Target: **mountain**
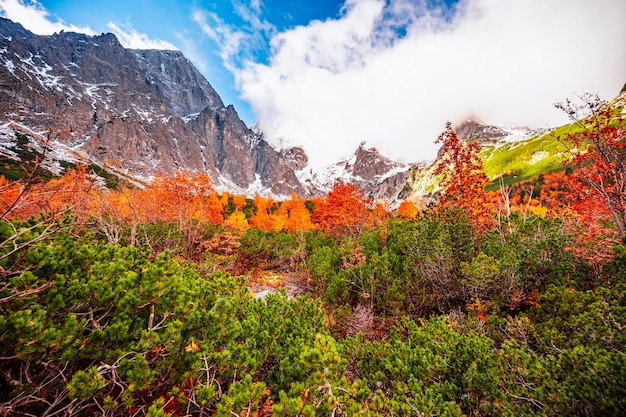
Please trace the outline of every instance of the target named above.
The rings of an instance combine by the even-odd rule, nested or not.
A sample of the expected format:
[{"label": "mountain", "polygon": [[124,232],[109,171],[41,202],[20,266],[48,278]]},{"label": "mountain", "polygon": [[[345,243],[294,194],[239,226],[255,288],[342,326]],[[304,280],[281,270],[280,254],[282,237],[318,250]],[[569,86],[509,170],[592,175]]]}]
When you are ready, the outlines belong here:
[{"label": "mountain", "polygon": [[[533,129],[525,127],[503,127],[486,124],[476,120],[468,120],[454,127],[458,137],[464,140],[480,141],[482,147],[480,154],[485,172],[492,182],[487,186],[487,190],[497,190],[500,186],[500,180],[507,185],[535,178],[544,174],[566,170],[566,163],[571,159],[573,152],[566,140],[567,134],[581,131],[581,127],[575,123],[565,125],[552,129]],[[408,178],[404,195],[409,199],[431,201],[438,190],[438,181],[434,173],[434,163],[430,165],[423,165],[412,170]],[[626,110],[626,84],[617,96],[605,104],[624,114]]]},{"label": "mountain", "polygon": [[80,161],[104,167],[115,174],[142,181],[158,174],[168,175],[178,170],[200,171],[208,174],[217,189],[252,195],[256,192],[284,197],[293,192],[302,197],[317,196],[329,191],[337,181],[350,181],[361,187],[371,199],[393,200],[403,188],[411,167],[389,160],[372,148],[361,145],[353,157],[318,172],[308,169],[308,158],[304,150],[298,147],[276,150],[264,138],[263,133],[248,128],[231,105],[225,106],[217,92],[191,62],[179,51],[125,49],[112,33],[93,37],[64,31],[47,37],[36,35],[8,19],[0,18],[0,160],[17,160],[30,149],[42,153],[44,148],[48,159],[46,166],[58,175],[68,163]]},{"label": "mountain", "polygon": [[5,148],[16,141],[9,131],[19,131],[38,143],[30,146],[47,146],[49,157],[74,161],[81,160],[95,163],[137,179],[145,179],[157,174],[170,174],[180,169],[206,172],[212,179],[216,188],[251,194],[258,190],[287,196],[292,190],[303,196],[311,193],[299,183],[292,167],[292,150],[280,151],[274,149],[258,134],[248,128],[232,106],[224,106],[218,94],[193,65],[179,51],[126,50],[112,33],[91,37],[82,34],[63,32],[48,36],[35,35],[9,20],[0,18],[0,128]]},{"label": "mountain", "polygon": [[303,169],[297,172],[300,182],[309,188],[329,192],[335,184],[340,181],[353,184],[363,190],[365,197],[377,201],[384,201],[391,202],[403,198],[402,194],[412,169],[416,166],[391,160],[380,153],[377,149],[362,142],[351,158],[338,162],[318,171]]},{"label": "mountain", "polygon": [[[480,154],[486,174],[493,183],[487,189],[493,189],[498,186],[498,178],[502,176],[506,184],[510,184],[537,176],[542,173],[557,171],[564,169],[563,162],[566,157],[564,146],[558,138],[559,132],[552,129],[535,129],[517,126],[499,126],[488,124],[478,120],[467,120],[452,127],[458,137],[465,141],[476,141],[480,143],[482,148]],[[426,204],[435,200],[439,189],[438,180],[434,173],[437,160],[429,164],[422,164],[411,171],[408,176],[401,197],[414,201],[421,201]]]},{"label": "mountain", "polygon": [[483,144],[500,144],[510,142],[516,142],[532,138],[547,132],[550,129],[532,129],[527,127],[517,126],[497,126],[484,123],[478,120],[468,120],[453,127],[454,130],[459,138],[465,140],[473,140],[478,141]]},{"label": "mountain", "polygon": [[166,103],[167,109],[170,114],[183,118],[195,115],[207,107],[214,109],[220,109],[225,107],[219,95],[192,63],[179,51],[145,50],[131,50],[135,57],[136,61],[147,80],[159,90]]}]

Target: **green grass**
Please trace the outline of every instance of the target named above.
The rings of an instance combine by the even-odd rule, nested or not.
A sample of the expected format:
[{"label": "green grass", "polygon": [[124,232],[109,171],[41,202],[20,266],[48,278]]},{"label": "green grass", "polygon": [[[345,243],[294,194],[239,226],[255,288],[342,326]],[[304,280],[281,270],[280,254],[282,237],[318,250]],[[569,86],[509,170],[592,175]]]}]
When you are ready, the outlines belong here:
[{"label": "green grass", "polygon": [[574,125],[566,125],[544,135],[522,141],[496,146],[490,145],[484,146],[480,153],[486,173],[493,182],[487,187],[487,191],[499,188],[499,176],[504,180],[505,185],[510,185],[522,181],[535,178],[541,174],[565,170],[567,161],[571,160],[570,148],[564,141],[565,135],[576,130]]},{"label": "green grass", "polygon": [[[39,160],[44,156],[41,153],[28,146],[30,141],[28,137],[22,133],[15,131],[17,145],[12,148],[19,159],[17,160],[4,156],[0,156],[0,175],[11,181],[19,180],[25,177],[31,173]],[[92,163],[88,165],[87,169],[104,179],[106,187],[112,189],[117,188],[120,182],[120,177],[108,171],[97,164]],[[37,180],[47,181],[58,176],[39,165],[37,176]],[[58,161],[64,172],[70,169],[76,169],[76,164],[65,161]]]},{"label": "green grass", "polygon": [[[574,133],[581,128],[575,125],[565,125],[541,136],[534,137],[527,140],[497,145],[484,145],[479,155],[483,161],[485,171],[492,182],[487,186],[486,191],[496,190],[500,187],[499,178],[503,179],[505,185],[510,185],[535,178],[542,174],[561,171],[567,168],[567,163],[571,158],[571,146],[566,143],[565,139],[568,133]],[[432,166],[427,168],[416,168],[411,175],[412,192],[422,195],[433,194],[437,188],[437,179],[432,176]]]},{"label": "green grass", "polygon": [[[529,139],[524,141],[497,146],[484,146],[481,155],[486,173],[492,181],[487,190],[493,190],[499,187],[498,177],[503,177],[505,185],[510,185],[517,182],[535,178],[542,174],[564,170],[571,159],[572,144],[568,144],[566,139],[569,134],[582,133],[583,127],[579,122],[562,126],[542,136]],[[622,103],[614,103],[613,108],[615,119],[611,119],[611,124],[623,123],[620,115],[623,111]]]},{"label": "green grass", "polygon": [[[32,172],[36,165],[38,160],[44,155],[28,146],[29,142],[29,138],[20,132],[15,132],[17,145],[12,149],[20,160],[16,160],[5,156],[0,156],[0,175],[10,180],[18,180],[23,178],[27,175]],[[40,169],[39,177],[44,180],[50,180],[53,175],[48,171]]]}]

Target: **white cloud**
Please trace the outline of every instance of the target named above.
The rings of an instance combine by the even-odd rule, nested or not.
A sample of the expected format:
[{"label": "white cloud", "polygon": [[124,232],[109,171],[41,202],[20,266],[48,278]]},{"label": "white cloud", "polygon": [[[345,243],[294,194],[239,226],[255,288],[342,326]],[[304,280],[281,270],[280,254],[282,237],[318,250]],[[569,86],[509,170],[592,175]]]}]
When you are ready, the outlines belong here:
[{"label": "white cloud", "polygon": [[21,0],[0,0],[0,14],[5,17],[15,22],[19,22],[28,30],[36,34],[43,35],[51,35],[63,31],[68,31],[82,33],[92,36],[96,33],[88,27],[81,27],[65,23],[61,20],[50,15],[48,11],[37,1],[32,1],[30,5]]},{"label": "white cloud", "polygon": [[250,34],[254,34],[261,32],[266,35],[269,35],[276,30],[275,26],[270,23],[266,20],[261,18],[262,13],[260,0],[252,0],[249,5],[246,4],[238,0],[234,0],[233,5],[236,13],[246,22],[250,25]]},{"label": "white cloud", "polygon": [[259,15],[263,12],[261,12],[262,1],[260,0],[251,0],[250,3],[250,9],[251,9],[258,15]]},{"label": "white cloud", "polygon": [[226,68],[230,71],[237,71],[237,65],[236,60],[240,53],[240,51],[243,47],[243,42],[246,36],[243,32],[237,31],[221,19],[214,13],[201,10],[195,10],[192,15],[192,19],[199,25],[202,32],[215,42],[220,47],[220,57]]},{"label": "white cloud", "polygon": [[236,73],[246,60],[250,59],[258,51],[266,48],[266,40],[276,32],[275,26],[261,18],[261,1],[253,0],[249,6],[242,2],[234,0],[233,5],[236,13],[242,18],[245,23],[237,27],[227,23],[215,13],[200,9],[196,9],[192,14],[192,20],[197,23],[203,33],[217,44],[220,56],[224,65],[229,71]]},{"label": "white cloud", "polygon": [[171,50],[177,50],[178,48],[166,41],[159,39],[150,39],[147,34],[141,33],[137,31],[131,26],[127,24],[121,26],[110,21],[107,26],[117,37],[120,42],[125,48],[136,49],[148,49]]},{"label": "white cloud", "polygon": [[[626,2],[615,0],[511,0],[462,0],[453,16],[445,10],[427,10],[425,1],[393,0],[388,4],[383,0],[347,0],[341,18],[315,22],[273,36],[271,61],[267,65],[250,62],[233,68],[242,95],[251,105],[269,141],[302,144],[309,154],[312,166],[321,166],[353,152],[362,140],[372,143],[389,156],[414,161],[434,158],[436,150],[434,141],[449,119],[453,124],[473,115],[491,123],[510,123],[540,128],[566,122],[566,117],[553,107],[553,102],[566,98],[581,88],[611,99],[626,81],[626,56],[621,49],[626,30],[623,19],[626,14]],[[240,41],[236,31],[212,28],[233,44],[225,43],[228,54],[235,54]],[[407,29],[404,37],[397,36],[400,29]]]}]

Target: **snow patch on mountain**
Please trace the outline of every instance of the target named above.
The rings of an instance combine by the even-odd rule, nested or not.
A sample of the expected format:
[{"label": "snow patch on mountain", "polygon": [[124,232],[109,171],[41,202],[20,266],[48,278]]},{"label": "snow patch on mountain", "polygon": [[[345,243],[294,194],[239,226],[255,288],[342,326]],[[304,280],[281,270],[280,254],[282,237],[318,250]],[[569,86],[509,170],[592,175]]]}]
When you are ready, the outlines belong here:
[{"label": "snow patch on mountain", "polygon": [[527,127],[513,126],[505,126],[500,129],[507,134],[500,140],[506,142],[517,142],[529,139],[538,136],[542,135],[553,129],[549,128],[540,128],[532,129]]},{"label": "snow patch on mountain", "polygon": [[[27,67],[23,67],[24,71],[33,75],[42,86],[47,89],[53,89],[57,91],[62,91],[62,87],[66,86],[60,82],[63,76],[53,75],[49,73],[53,70],[53,67],[43,61],[39,55],[33,55],[31,52],[29,57],[25,58],[22,57],[16,53],[16,55],[20,61],[27,65]],[[36,57],[41,64],[37,65],[34,61]]]},{"label": "snow patch on mountain", "polygon": [[[21,124],[13,121],[0,125],[0,155],[16,161],[22,161],[17,151],[30,150],[44,156],[40,166],[56,175],[62,174],[64,169],[59,161],[73,163],[81,162],[85,159],[64,143],[55,140],[49,141],[45,138],[46,131],[36,132]],[[18,139],[18,132],[24,135],[26,139],[26,143],[21,143]]]},{"label": "snow patch on mountain", "polygon": [[487,124],[478,120],[467,120],[454,127],[454,130],[461,139],[475,140],[481,142],[493,144],[497,144],[517,142],[532,138],[543,134],[551,130],[550,128],[531,128],[523,126],[511,125],[498,126]]},{"label": "snow patch on mountain", "polygon": [[182,117],[183,122],[186,123],[187,123],[193,120],[197,119],[200,114],[199,112],[197,113],[193,113]]},{"label": "snow patch on mountain", "polygon": [[[359,147],[351,157],[320,169],[305,168],[295,172],[300,182],[311,189],[324,193],[330,192],[337,183],[351,183],[362,189],[368,198],[376,200],[393,200],[398,194],[410,172],[414,167],[413,165],[391,160],[381,155],[375,147],[362,142]],[[386,187],[380,186],[387,183]]]}]

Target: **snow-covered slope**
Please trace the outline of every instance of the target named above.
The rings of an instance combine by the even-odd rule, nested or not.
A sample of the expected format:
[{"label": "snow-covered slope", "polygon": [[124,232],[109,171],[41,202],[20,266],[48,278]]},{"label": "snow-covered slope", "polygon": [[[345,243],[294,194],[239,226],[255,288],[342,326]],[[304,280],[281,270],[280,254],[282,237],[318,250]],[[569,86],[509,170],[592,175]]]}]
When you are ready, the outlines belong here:
[{"label": "snow-covered slope", "polygon": [[355,152],[349,159],[338,162],[317,171],[307,168],[295,171],[301,183],[307,187],[318,190],[324,193],[330,191],[338,182],[351,183],[362,189],[366,197],[378,201],[394,202],[404,187],[411,171],[416,166],[391,160],[382,155],[375,147],[370,146],[362,142]]}]

